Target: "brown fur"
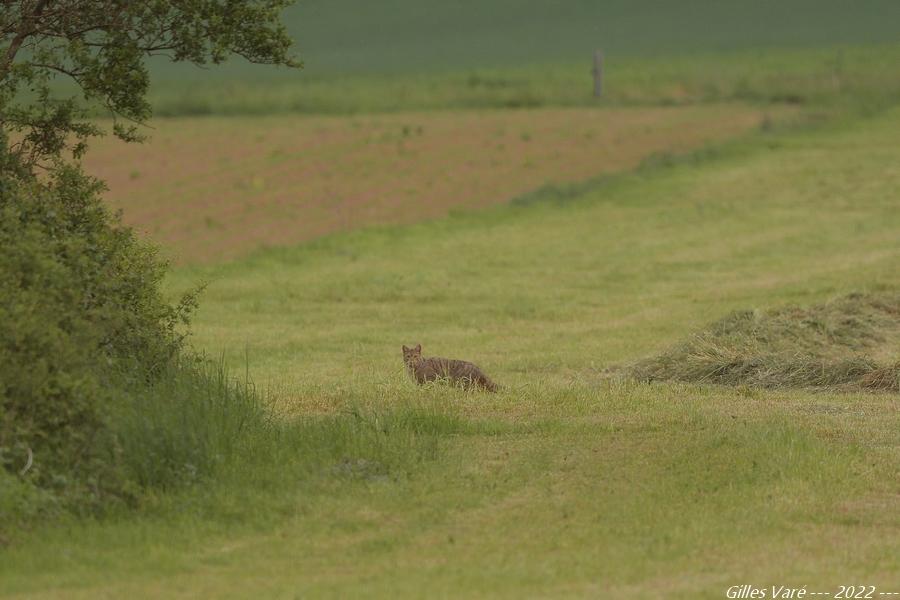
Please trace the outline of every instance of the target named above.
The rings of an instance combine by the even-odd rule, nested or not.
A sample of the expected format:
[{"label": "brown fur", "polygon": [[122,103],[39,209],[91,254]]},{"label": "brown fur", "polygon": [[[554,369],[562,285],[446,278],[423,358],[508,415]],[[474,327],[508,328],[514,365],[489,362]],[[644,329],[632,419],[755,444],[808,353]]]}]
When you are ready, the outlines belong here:
[{"label": "brown fur", "polygon": [[421,353],[421,345],[417,345],[413,348],[409,348],[403,345],[403,358],[408,371],[415,381],[420,385],[430,381],[446,380],[453,384],[461,386],[466,389],[480,388],[490,392],[497,392],[499,387],[484,374],[479,367],[470,362],[459,360],[434,357],[423,357]]}]

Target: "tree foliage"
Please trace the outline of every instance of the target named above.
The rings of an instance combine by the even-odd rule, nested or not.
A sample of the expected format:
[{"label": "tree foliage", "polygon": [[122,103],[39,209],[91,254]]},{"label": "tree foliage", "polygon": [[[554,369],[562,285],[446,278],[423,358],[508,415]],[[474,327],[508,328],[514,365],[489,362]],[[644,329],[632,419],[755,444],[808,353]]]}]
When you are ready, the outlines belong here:
[{"label": "tree foliage", "polygon": [[[88,116],[92,104],[104,106],[114,120],[114,133],[127,142],[139,139],[138,127],[152,115],[146,97],[149,80],[145,61],[156,54],[197,64],[220,63],[233,53],[255,63],[299,66],[289,54],[290,41],[279,19],[287,0],[0,0],[0,244],[4,248],[0,258],[0,544],[5,526],[31,511],[31,499],[40,497],[75,505],[95,505],[111,498],[129,498],[141,483],[129,479],[122,432],[113,415],[182,365],[183,328],[197,299],[192,293],[173,304],[160,291],[166,267],[154,248],[136,238],[102,202],[103,183],[83,173],[78,163],[89,138],[103,132]],[[153,420],[159,411],[148,410],[134,420],[150,432],[164,426]],[[80,97],[56,94],[58,79],[71,79],[80,90]]]},{"label": "tree foliage", "polygon": [[[102,105],[115,120],[114,133],[128,142],[139,139],[138,127],[152,115],[146,99],[149,77],[145,59],[159,55],[200,65],[221,63],[234,53],[251,62],[292,67],[301,66],[290,55],[291,41],[280,21],[280,13],[290,0],[0,0],[0,126],[12,138],[11,154],[24,174],[39,166],[52,169],[71,154],[77,159],[85,152],[87,139],[102,132],[86,118],[85,103]],[[54,95],[54,79],[72,79],[80,89],[83,98]]]},{"label": "tree foliage", "polygon": [[128,489],[119,475],[118,443],[109,418],[132,387],[151,381],[178,356],[185,336],[179,329],[197,302],[191,293],[172,306],[159,291],[166,266],[157,259],[155,249],[137,240],[129,229],[116,226],[98,195],[98,183],[69,165],[54,171],[47,181],[25,181],[0,173],[0,284],[0,470],[21,474],[36,485],[70,497],[101,499]]}]

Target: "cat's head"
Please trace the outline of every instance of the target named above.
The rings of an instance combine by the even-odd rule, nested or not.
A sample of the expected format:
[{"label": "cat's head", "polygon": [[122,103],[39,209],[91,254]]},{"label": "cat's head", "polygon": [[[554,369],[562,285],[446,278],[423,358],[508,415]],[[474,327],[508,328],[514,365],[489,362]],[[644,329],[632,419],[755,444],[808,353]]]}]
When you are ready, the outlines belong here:
[{"label": "cat's head", "polygon": [[414,348],[409,348],[405,345],[402,347],[404,362],[410,364],[417,362],[421,357],[422,349],[420,344],[417,344]]}]

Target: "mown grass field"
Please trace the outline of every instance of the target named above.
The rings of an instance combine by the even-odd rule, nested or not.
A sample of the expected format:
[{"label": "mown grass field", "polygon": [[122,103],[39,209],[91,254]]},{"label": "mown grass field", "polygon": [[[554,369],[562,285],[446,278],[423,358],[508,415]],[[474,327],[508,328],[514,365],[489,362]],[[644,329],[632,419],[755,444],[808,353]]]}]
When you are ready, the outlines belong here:
[{"label": "mown grass field", "polygon": [[[900,275],[900,112],[894,111],[804,131],[759,133],[688,159],[666,160],[567,192],[549,190],[518,203],[421,223],[330,235],[305,245],[265,251],[227,264],[179,268],[169,284],[174,292],[208,280],[193,343],[253,377],[281,418],[318,416],[335,424],[317,460],[302,468],[285,452],[252,457],[241,472],[148,501],[142,512],[46,527],[2,552],[0,588],[8,597],[422,597],[644,597],[721,598],[732,584],[789,585],[834,593],[840,584],[876,585],[879,591],[900,591],[900,401],[896,394],[850,394],[630,381],[607,369],[656,353],[732,309],[815,303],[852,290],[896,289]],[[399,346],[417,341],[430,353],[474,360],[507,389],[496,396],[413,386],[403,374]]]},{"label": "mown grass field", "polygon": [[[853,327],[836,312],[822,321],[822,303],[855,291],[888,298],[900,285],[900,128],[897,19],[900,5],[890,0],[759,2],[566,1],[561,3],[310,0],[285,14],[307,69],[288,73],[235,64],[205,72],[155,62],[150,98],[158,118],[145,147],[100,140],[87,156],[87,169],[109,182],[109,202],[178,264],[166,285],[173,295],[206,282],[190,341],[232,373],[165,379],[120,414],[130,468],[142,486],[132,501],[92,515],[61,514],[50,506],[24,506],[25,527],[0,527],[0,596],[13,598],[484,597],[723,598],[731,585],[792,586],[834,594],[840,585],[874,585],[878,592],[900,592],[900,395],[631,379],[634,364],[663,366],[653,373],[685,373],[679,353],[732,310],[757,309],[757,315],[808,315],[784,328],[773,360],[812,365],[790,336],[814,327],[820,356],[843,361],[848,350],[828,345],[835,328]],[[473,360],[505,388],[497,395],[411,384],[402,366],[400,346],[417,342],[430,354]],[[847,336],[872,343],[887,373],[897,374],[892,303],[872,322],[892,325]],[[591,97],[590,56],[597,47],[607,52],[604,97]],[[774,345],[744,336],[728,340],[769,358]],[[790,368],[751,373],[768,384]],[[804,370],[804,382],[829,380]]]}]

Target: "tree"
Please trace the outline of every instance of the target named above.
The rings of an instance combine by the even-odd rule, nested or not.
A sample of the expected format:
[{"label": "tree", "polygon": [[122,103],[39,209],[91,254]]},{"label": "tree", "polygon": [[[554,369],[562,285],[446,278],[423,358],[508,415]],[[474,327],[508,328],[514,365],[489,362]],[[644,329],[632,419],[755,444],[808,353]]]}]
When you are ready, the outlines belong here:
[{"label": "tree", "polygon": [[70,155],[78,159],[86,150],[86,140],[103,132],[88,119],[85,103],[74,97],[59,97],[53,93],[52,81],[60,77],[74,80],[88,104],[100,104],[114,120],[113,133],[127,142],[140,139],[138,127],[151,116],[151,108],[145,99],[149,81],[146,58],[159,55],[194,64],[221,63],[234,53],[253,63],[301,67],[290,54],[291,41],[280,21],[280,13],[292,0],[0,0],[0,129],[10,143],[11,164],[3,166],[18,169],[23,176],[32,173],[36,167],[54,169]]},{"label": "tree", "polygon": [[[30,511],[19,514],[26,488],[74,504],[100,505],[108,498],[132,498],[136,484],[128,478],[116,413],[173,369],[184,368],[182,329],[197,301],[191,292],[172,305],[160,291],[166,268],[153,247],[137,239],[102,202],[102,183],[82,172],[78,163],[89,138],[103,133],[88,117],[98,104],[114,118],[113,132],[127,142],[140,139],[138,127],[152,115],[146,99],[149,75],[144,61],[156,55],[197,64],[220,63],[234,53],[251,62],[296,67],[301,66],[289,54],[291,42],[279,20],[281,10],[293,0],[0,0],[0,246],[0,462],[0,543],[6,526]],[[73,80],[82,97],[54,94],[56,78]],[[166,426],[148,418],[139,420],[151,431]]]}]

